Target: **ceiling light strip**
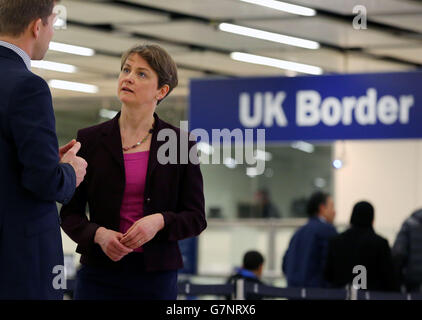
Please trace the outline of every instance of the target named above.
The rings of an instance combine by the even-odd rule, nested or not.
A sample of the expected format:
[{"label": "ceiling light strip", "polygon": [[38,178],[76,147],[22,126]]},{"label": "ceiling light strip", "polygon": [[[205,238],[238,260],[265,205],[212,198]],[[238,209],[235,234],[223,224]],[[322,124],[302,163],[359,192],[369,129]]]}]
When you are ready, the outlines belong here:
[{"label": "ceiling light strip", "polygon": [[48,70],[66,73],[74,73],[78,70],[77,69],[76,67],[72,65],[54,62],[41,60],[42,61],[31,61],[31,67],[35,68]]},{"label": "ceiling light strip", "polygon": [[283,60],[277,59],[261,56],[245,53],[237,52],[232,52],[230,56],[234,60],[250,63],[268,66],[288,70],[309,74],[315,75],[319,75],[323,73],[323,71],[320,67],[304,64]]},{"label": "ceiling light strip", "polygon": [[49,85],[53,88],[67,90],[80,92],[89,93],[98,93],[98,87],[94,85],[66,81],[60,80],[49,80]]},{"label": "ceiling light strip", "polygon": [[77,55],[86,56],[92,56],[95,54],[95,50],[89,48],[71,45],[55,42],[50,42],[49,49],[53,51],[63,52]]},{"label": "ceiling light strip", "polygon": [[240,1],[266,7],[277,10],[282,11],[293,14],[305,16],[315,16],[316,14],[316,10],[306,7],[287,3],[279,1],[271,0],[240,0]]},{"label": "ceiling light strip", "polygon": [[319,49],[321,45],[317,42],[296,37],[289,36],[280,34],[242,26],[237,25],[228,23],[221,23],[218,28],[222,31],[228,32],[236,34],[255,38],[279,43],[299,47],[309,49]]}]

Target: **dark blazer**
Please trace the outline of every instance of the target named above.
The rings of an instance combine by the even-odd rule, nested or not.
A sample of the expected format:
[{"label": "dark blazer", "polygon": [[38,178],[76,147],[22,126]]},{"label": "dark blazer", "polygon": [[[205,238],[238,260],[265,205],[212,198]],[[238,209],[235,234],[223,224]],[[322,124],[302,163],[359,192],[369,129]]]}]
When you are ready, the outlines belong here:
[{"label": "dark blazer", "polygon": [[[115,231],[119,231],[120,211],[125,185],[125,171],[120,132],[118,120],[121,114],[119,112],[114,119],[95,126],[84,129],[78,131],[77,139],[82,145],[79,155],[87,160],[88,164],[86,177],[83,183],[78,187],[72,200],[61,209],[62,229],[78,244],[76,252],[81,253],[81,263],[94,266],[118,267],[121,261],[114,262],[104,254],[100,246],[94,243],[95,231],[101,226]],[[151,142],[144,195],[144,215],[162,212],[166,226],[150,241],[144,245],[145,267],[147,271],[170,270],[181,268],[183,263],[177,240],[199,235],[207,226],[204,207],[203,182],[199,164],[162,164],[158,163],[157,154],[160,147],[164,145],[167,141],[158,141],[157,135],[162,129],[172,130],[177,136],[177,151],[180,156],[180,141],[181,130],[161,120],[154,113],[155,121]],[[86,203],[89,207],[89,220],[86,215]],[[189,147],[194,146],[195,142],[190,140]]]},{"label": "dark blazer", "polygon": [[58,145],[55,128],[55,120],[49,88],[45,81],[28,70],[20,56],[10,49],[0,46],[0,209],[0,299],[63,299],[62,290],[55,290],[52,285],[54,277],[59,274],[53,274],[54,265],[64,265],[61,235],[56,201],[64,203],[70,200],[75,190],[76,179],[74,169],[68,164],[59,164]]},{"label": "dark blazer", "polygon": [[398,281],[405,286],[408,291],[421,291],[422,277],[422,208],[412,213],[412,215],[404,221],[397,236],[392,249],[393,260],[395,263]]},{"label": "dark blazer", "polygon": [[359,273],[353,274],[353,268],[357,265],[362,265],[366,267],[367,273],[367,289],[377,291],[391,291],[398,290],[390,247],[387,240],[377,235],[371,227],[366,228],[362,227],[352,227],[331,240],[329,246],[325,271],[325,279],[331,283],[332,287],[344,287],[348,284],[351,284],[353,280]]},{"label": "dark blazer", "polygon": [[337,232],[333,225],[322,221],[316,217],[311,217],[307,223],[296,231],[291,240],[288,248],[283,258],[282,267],[282,272],[286,275],[287,281],[289,287],[312,287],[323,288],[328,286],[324,279],[324,267],[326,259],[328,244],[329,239],[337,235]]}]

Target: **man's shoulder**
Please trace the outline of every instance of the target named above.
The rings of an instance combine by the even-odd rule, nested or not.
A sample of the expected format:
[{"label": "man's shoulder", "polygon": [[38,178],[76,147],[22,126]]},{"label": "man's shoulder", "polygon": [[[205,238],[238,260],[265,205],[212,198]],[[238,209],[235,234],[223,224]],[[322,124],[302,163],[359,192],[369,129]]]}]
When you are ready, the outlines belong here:
[{"label": "man's shoulder", "polygon": [[3,83],[7,83],[14,92],[23,93],[27,92],[32,92],[35,90],[45,90],[49,92],[49,88],[47,82],[41,77],[37,75],[26,69],[20,68],[7,68],[2,70],[5,76],[0,78]]},{"label": "man's shoulder", "polygon": [[316,231],[320,236],[325,237],[330,237],[330,238],[337,235],[338,234],[335,227],[330,223],[321,221],[318,221],[315,225],[314,227]]},{"label": "man's shoulder", "polygon": [[36,84],[38,84],[44,86],[48,86],[47,82],[40,76],[34,73],[29,70],[20,68],[21,69],[16,69],[16,71],[14,75],[16,81],[21,82],[30,83],[31,85]]}]

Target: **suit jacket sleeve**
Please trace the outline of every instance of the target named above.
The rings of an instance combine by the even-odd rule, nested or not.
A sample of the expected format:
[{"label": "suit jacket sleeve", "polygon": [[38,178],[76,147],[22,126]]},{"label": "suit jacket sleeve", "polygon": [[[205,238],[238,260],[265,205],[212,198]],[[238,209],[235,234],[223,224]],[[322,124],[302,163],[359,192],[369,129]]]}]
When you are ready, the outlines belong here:
[{"label": "suit jacket sleeve", "polygon": [[[74,195],[70,202],[62,207],[60,212],[61,220],[61,227],[68,236],[79,245],[77,252],[84,253],[90,251],[94,245],[94,239],[96,231],[100,226],[88,220],[86,213],[87,199],[87,180],[85,179],[76,190]],[[81,135],[80,136],[80,130],[77,135],[77,141],[81,142],[81,148],[78,155],[83,158],[88,162],[86,150],[87,150],[87,143]]]},{"label": "suit jacket sleeve", "polygon": [[[198,159],[196,158],[194,162],[189,161],[185,168],[180,184],[180,196],[179,209],[177,212],[173,211],[168,211],[162,212],[164,219],[165,226],[157,235],[157,239],[161,239],[171,241],[175,241],[199,235],[207,226],[205,215],[204,203],[205,203],[203,191],[203,180]],[[189,142],[189,150],[196,155],[196,146],[194,142]],[[190,149],[194,147],[194,151]]]},{"label": "suit jacket sleeve", "polygon": [[398,281],[403,281],[403,269],[407,262],[409,254],[409,226],[407,220],[402,226],[398,234],[393,246],[392,251],[393,260]]},{"label": "suit jacket sleeve", "polygon": [[41,200],[67,203],[73,195],[76,185],[76,176],[72,165],[59,163],[58,144],[55,127],[55,120],[50,91],[45,81],[38,77],[33,76],[24,79],[18,84],[12,97],[8,111],[10,129],[17,150],[18,160],[22,168],[21,180],[24,187]]}]

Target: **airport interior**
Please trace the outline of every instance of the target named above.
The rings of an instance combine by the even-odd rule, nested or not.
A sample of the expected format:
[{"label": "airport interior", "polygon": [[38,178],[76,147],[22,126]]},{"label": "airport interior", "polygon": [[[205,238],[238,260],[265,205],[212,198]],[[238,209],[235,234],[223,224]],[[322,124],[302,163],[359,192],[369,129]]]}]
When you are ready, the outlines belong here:
[{"label": "airport interior", "polygon": [[[188,0],[62,0],[56,6],[58,17],[49,50],[42,61],[32,61],[32,72],[46,80],[51,90],[58,141],[61,147],[76,137],[78,130],[108,121],[116,116],[122,105],[117,94],[122,54],[136,45],[157,44],[168,52],[177,65],[178,85],[155,109],[161,119],[177,127],[188,120],[189,130],[203,129],[210,134],[213,129],[248,129],[256,135],[258,129],[265,129],[265,144],[253,152],[254,163],[237,161],[232,142],[218,146],[202,141],[197,145],[201,160],[207,227],[197,236],[178,241],[185,265],[178,273],[178,299],[227,299],[216,289],[200,290],[201,285],[221,286],[241,265],[246,251],[258,251],[264,258],[261,280],[268,287],[289,288],[287,276],[283,270],[283,259],[296,232],[308,222],[308,201],[313,193],[328,194],[336,212],[332,224],[338,233],[348,230],[355,204],[364,200],[373,206],[373,230],[393,248],[403,224],[413,213],[422,207],[422,132],[420,128],[422,101],[420,86],[422,78],[422,2],[416,0]],[[76,252],[77,243],[61,230],[66,276],[70,287],[64,299],[72,299],[73,283],[80,265],[80,254]],[[267,288],[268,295],[264,299],[285,299],[295,294],[289,292],[284,296]],[[397,299],[410,298],[403,283],[397,293]],[[215,154],[222,156],[216,163],[208,160]],[[264,212],[262,202],[272,207]]]}]

